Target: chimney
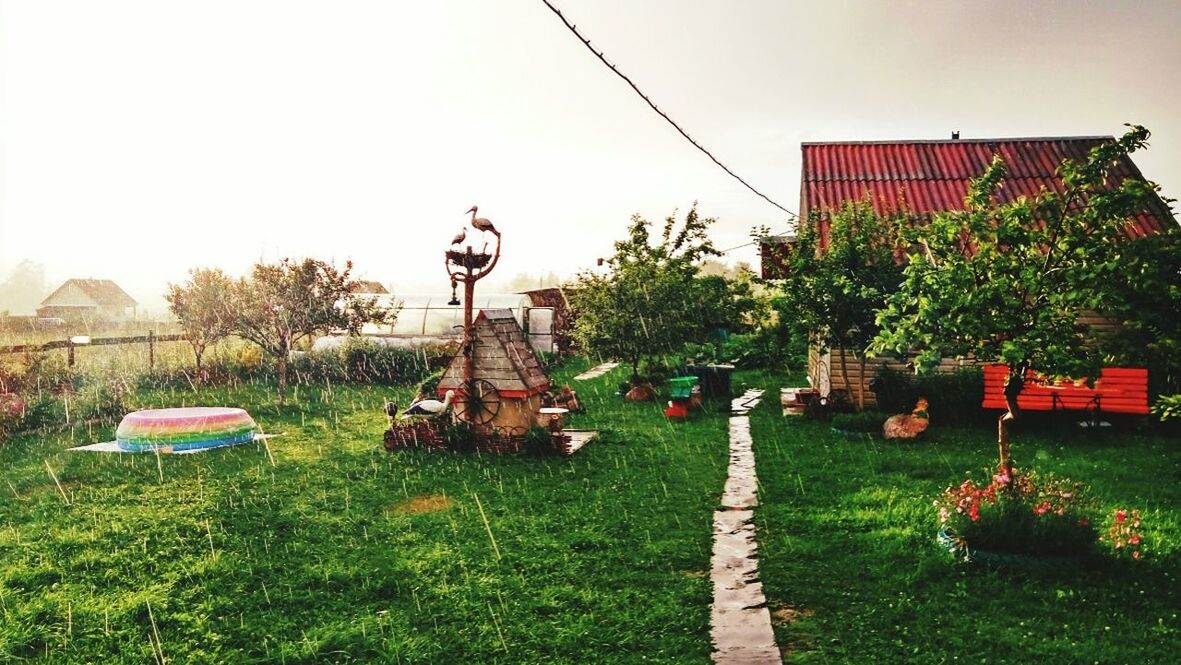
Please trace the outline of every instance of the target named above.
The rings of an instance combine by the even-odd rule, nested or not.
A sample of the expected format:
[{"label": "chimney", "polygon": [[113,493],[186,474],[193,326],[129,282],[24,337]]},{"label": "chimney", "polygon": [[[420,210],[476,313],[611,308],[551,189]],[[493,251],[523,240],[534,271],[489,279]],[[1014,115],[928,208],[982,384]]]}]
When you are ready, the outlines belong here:
[{"label": "chimney", "polygon": [[960,132],[957,130],[952,132],[951,139],[954,140],[959,140],[960,138]]}]

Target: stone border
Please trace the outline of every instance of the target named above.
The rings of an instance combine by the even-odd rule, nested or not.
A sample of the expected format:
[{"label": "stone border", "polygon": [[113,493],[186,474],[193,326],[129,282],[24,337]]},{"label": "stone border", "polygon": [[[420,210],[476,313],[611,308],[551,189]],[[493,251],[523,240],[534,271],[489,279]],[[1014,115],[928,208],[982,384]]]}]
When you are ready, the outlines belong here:
[{"label": "stone border", "polygon": [[753,509],[758,505],[757,480],[748,413],[758,404],[763,391],[754,388],[730,403],[733,415],[729,420],[730,464],[721,502],[723,510],[715,511],[713,523],[714,544],[711,562],[711,580],[714,586],[714,597],[711,609],[711,635],[714,651],[711,655],[713,662],[725,665],[779,665],[782,661],[772,628],[770,615],[758,576],[757,555]]}]

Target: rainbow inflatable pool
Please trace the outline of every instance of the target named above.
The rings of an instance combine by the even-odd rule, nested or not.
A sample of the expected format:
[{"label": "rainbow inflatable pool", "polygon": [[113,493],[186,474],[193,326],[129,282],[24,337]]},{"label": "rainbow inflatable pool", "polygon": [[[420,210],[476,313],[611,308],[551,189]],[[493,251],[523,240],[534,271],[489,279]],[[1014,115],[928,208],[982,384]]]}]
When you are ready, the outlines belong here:
[{"label": "rainbow inflatable pool", "polygon": [[123,418],[116,431],[116,444],[120,450],[131,452],[157,451],[164,452],[181,452],[236,445],[253,441],[260,429],[245,409],[222,407],[187,407],[143,410],[130,413]]}]

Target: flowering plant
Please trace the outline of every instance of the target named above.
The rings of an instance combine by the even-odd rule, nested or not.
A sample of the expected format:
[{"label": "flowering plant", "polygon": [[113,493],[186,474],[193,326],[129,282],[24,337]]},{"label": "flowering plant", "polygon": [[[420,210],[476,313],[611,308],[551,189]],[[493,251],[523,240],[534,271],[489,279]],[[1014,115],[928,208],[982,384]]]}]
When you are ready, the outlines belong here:
[{"label": "flowering plant", "polygon": [[1117,556],[1129,556],[1133,559],[1139,560],[1142,556],[1142,538],[1141,529],[1142,525],[1140,511],[1120,508],[1114,511],[1108,532],[1107,537]]},{"label": "flowering plant", "polygon": [[1017,554],[1070,555],[1087,553],[1097,543],[1097,533],[1089,516],[1092,503],[1087,486],[1081,483],[1048,475],[1040,476],[1033,472],[1023,473],[1015,469],[1010,476],[1002,469],[992,475],[990,482],[981,486],[970,477],[958,486],[948,487],[934,503],[942,530],[958,543],[976,549]]}]

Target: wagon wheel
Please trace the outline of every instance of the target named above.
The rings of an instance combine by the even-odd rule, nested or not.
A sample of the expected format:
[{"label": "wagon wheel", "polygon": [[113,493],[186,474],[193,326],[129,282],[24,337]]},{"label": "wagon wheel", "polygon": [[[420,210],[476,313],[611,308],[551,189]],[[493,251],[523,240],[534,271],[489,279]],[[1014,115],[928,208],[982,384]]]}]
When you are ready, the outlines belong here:
[{"label": "wagon wheel", "polygon": [[492,383],[483,379],[474,379],[470,385],[470,392],[466,389],[455,403],[456,416],[460,419],[474,425],[485,425],[492,421],[499,412],[501,404],[499,392]]}]

